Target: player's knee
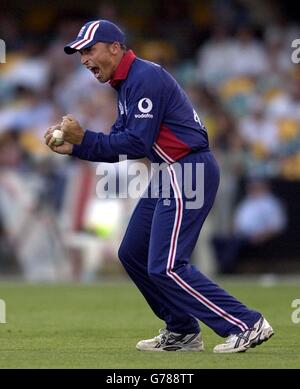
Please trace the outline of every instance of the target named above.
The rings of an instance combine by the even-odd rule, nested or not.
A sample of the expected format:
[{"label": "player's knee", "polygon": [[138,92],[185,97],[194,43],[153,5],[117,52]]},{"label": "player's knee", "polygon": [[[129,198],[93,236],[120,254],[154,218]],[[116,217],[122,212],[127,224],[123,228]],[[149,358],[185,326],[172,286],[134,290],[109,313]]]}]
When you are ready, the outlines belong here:
[{"label": "player's knee", "polygon": [[158,268],[151,266],[149,266],[148,269],[148,274],[151,280],[155,282],[159,282],[164,279],[165,279],[166,274],[164,269],[164,271]]}]

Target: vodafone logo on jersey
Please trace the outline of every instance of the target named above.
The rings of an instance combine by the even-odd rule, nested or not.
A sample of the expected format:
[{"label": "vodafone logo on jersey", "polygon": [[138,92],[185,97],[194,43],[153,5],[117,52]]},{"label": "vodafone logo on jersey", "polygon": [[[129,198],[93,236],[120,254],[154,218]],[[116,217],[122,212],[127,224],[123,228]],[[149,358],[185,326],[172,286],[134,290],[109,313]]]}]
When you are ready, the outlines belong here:
[{"label": "vodafone logo on jersey", "polygon": [[153,118],[153,114],[150,114],[151,111],[153,107],[153,105],[152,101],[148,98],[143,98],[139,100],[138,105],[138,110],[142,113],[140,114],[135,114],[135,118]]},{"label": "vodafone logo on jersey", "polygon": [[138,108],[140,112],[144,113],[148,113],[152,111],[153,105],[152,101],[148,98],[143,98],[139,101],[138,106]]}]

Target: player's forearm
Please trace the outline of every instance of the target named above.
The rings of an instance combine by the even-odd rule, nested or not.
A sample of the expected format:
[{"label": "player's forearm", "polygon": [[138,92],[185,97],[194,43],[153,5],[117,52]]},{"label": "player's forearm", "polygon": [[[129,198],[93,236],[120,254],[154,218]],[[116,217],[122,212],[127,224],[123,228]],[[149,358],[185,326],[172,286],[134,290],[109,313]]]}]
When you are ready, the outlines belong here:
[{"label": "player's forearm", "polygon": [[139,139],[125,130],[123,133],[112,133],[108,135],[101,133],[97,133],[87,130],[86,130],[81,145],[74,145],[72,155],[85,160],[103,162],[119,162],[119,155],[126,155],[128,159],[137,159],[145,157],[145,146]]}]

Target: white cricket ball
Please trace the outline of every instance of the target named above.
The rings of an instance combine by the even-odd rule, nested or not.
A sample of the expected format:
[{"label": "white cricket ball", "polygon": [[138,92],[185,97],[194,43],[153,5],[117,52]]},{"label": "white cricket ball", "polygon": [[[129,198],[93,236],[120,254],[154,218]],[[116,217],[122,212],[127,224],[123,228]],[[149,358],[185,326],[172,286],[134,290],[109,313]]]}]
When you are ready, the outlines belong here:
[{"label": "white cricket ball", "polygon": [[53,131],[52,138],[56,139],[55,140],[53,144],[55,146],[59,146],[63,144],[64,142],[63,136],[63,132],[61,130],[57,129]]}]

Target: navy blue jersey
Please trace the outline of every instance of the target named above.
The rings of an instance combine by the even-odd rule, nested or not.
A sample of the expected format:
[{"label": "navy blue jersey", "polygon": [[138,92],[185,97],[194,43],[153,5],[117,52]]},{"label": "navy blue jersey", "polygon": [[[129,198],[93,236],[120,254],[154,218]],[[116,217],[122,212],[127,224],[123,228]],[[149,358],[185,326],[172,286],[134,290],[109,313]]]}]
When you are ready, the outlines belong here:
[{"label": "navy blue jersey", "polygon": [[198,116],[186,94],[173,77],[160,66],[154,63],[137,58],[130,49],[122,59],[110,83],[118,92],[118,117],[109,134],[98,133],[86,130],[81,145],[74,145],[72,155],[91,161],[117,162],[120,155],[127,155],[127,159],[137,159],[146,157],[155,162],[166,162],[171,163],[178,160],[194,151],[207,151],[209,147],[206,128],[201,122]]}]

